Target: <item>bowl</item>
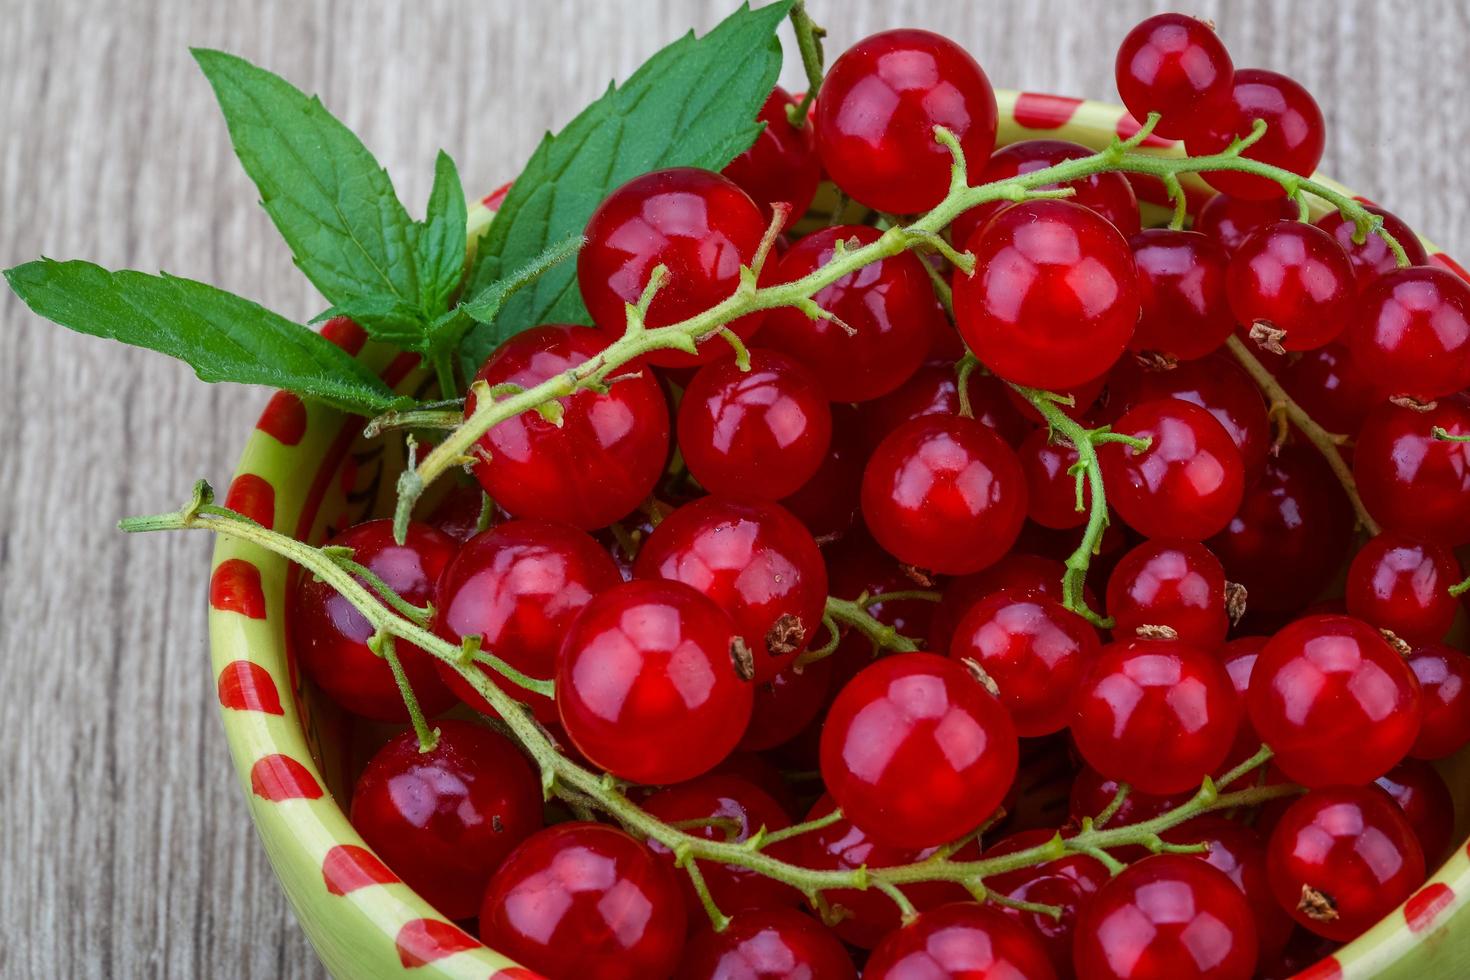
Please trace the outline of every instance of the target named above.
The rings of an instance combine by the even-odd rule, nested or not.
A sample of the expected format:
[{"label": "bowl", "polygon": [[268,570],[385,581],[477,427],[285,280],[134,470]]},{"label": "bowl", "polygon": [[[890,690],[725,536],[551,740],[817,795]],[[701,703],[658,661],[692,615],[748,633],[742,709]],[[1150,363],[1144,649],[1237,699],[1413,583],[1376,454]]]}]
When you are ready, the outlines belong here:
[{"label": "bowl", "polygon": [[[353,776],[393,730],[345,716],[314,689],[298,670],[286,624],[286,600],[300,570],[256,547],[221,538],[214,552],[209,590],[211,651],[224,729],[254,824],[297,917],[324,964],[336,977],[438,977],[510,980],[536,977],[438,914],[392,873],[353,829],[345,814]],[[319,544],[335,529],[390,512],[394,478],[403,464],[399,440],[364,441],[361,420],[281,392],[272,397],[247,443],[225,503],[275,529]],[[1469,750],[1442,765],[1460,813],[1454,853],[1407,902],[1349,945],[1300,974],[1318,980],[1337,978],[1470,976],[1470,853],[1465,842],[1470,815],[1470,754]],[[1001,91],[999,143],[1039,137],[1067,139],[1097,148],[1137,132],[1137,123],[1118,106],[1044,94]],[[414,357],[389,353],[350,328],[331,338],[403,391],[428,384]],[[1150,177],[1136,181],[1139,199],[1163,217],[1166,198],[1162,184]],[[492,194],[470,210],[471,241],[487,227],[501,195]],[[1193,210],[1211,195],[1209,188],[1193,174],[1183,180]],[[1143,150],[1178,155],[1178,143],[1150,137]],[[1461,267],[1426,242],[1435,261],[1465,276]]]}]

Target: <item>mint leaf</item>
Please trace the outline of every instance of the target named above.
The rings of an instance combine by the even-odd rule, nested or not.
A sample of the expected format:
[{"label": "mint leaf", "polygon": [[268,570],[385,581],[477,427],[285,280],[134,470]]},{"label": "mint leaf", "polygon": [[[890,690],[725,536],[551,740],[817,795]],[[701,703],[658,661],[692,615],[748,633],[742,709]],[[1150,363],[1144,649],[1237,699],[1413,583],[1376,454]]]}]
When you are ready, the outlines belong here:
[{"label": "mint leaf", "polygon": [[288,320],[252,302],[203,283],[162,274],[156,276],[134,271],[111,272],[86,261],[60,262],[43,258],[4,271],[11,289],[36,313],[83,334],[113,339],[173,356],[188,363],[202,380],[258,384],[291,391],[358,414],[376,414],[405,402],[363,365],[309,328]]},{"label": "mint leaf", "polygon": [[466,260],[467,236],[467,206],[458,171],[452,159],[441,150],[436,160],[435,177],[427,208],[427,217],[418,230],[416,245],[416,260],[419,272],[421,290],[420,305],[427,321],[447,312],[450,297],[462,279]]},{"label": "mint leaf", "polygon": [[[493,282],[527,266],[556,243],[581,232],[593,211],[609,192],[635,176],[664,167],[691,166],[719,170],[754,141],[761,128],[755,118],[776,81],[782,55],[774,31],[789,10],[790,0],[782,0],[756,10],[743,6],[702,38],[687,34],[649,58],[621,87],[613,86],[558,133],[544,138],[510,191],[481,243],[467,293],[475,296]],[[548,322],[590,323],[576,286],[574,266],[565,264],[549,269],[531,285],[507,299],[491,326],[478,326],[465,339],[462,357],[477,366],[502,339],[529,327]]]}]

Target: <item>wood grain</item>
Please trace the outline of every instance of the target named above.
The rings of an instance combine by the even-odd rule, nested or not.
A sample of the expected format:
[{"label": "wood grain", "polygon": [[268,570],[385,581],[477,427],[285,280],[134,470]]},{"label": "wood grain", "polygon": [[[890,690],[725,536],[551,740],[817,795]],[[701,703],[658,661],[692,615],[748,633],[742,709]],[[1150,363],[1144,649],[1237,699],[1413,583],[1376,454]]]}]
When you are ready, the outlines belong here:
[{"label": "wood grain", "polygon": [[[6,442],[0,454],[0,961],[1,977],[308,977],[323,973],[275,884],[242,805],[216,719],[207,664],[204,591],[209,541],[192,535],[124,540],[112,527],[118,516],[173,507],[199,475],[224,484],[265,392],[205,386],[170,361],[67,333],[35,319],[7,292],[0,300],[0,371]],[[374,2],[195,3],[188,0],[0,0],[0,264],[11,265],[43,254],[203,278],[303,318],[321,307],[291,263],[233,157],[208,89],[188,55],[188,45],[218,46],[253,58],[315,92],[377,152],[415,212],[428,193],[434,152],[443,146],[459,161],[468,191],[487,190],[515,173],[544,128],[559,126],[603,87],[688,26],[709,27],[729,6],[721,1]],[[1462,0],[1314,3],[1310,22],[1291,18],[1307,6],[1256,0],[1200,0],[1187,6],[1217,21],[1239,64],[1284,68],[1319,95],[1331,125],[1325,168],[1463,256],[1470,251],[1470,183],[1454,161],[1466,147],[1470,9]],[[835,49],[877,28],[910,23],[949,33],[975,53],[998,85],[1109,97],[1114,43],[1153,2],[950,0],[814,0]]]}]

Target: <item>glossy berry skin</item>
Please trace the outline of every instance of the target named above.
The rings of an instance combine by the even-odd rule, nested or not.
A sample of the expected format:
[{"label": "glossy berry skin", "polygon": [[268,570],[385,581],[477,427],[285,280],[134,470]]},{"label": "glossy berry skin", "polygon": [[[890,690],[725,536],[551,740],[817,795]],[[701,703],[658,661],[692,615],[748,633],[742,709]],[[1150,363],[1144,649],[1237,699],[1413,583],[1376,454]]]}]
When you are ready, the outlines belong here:
[{"label": "glossy berry skin", "polygon": [[[704,839],[743,842],[763,827],[773,832],[787,827],[791,822],[776,800],[748,780],[732,775],[713,773],[658,791],[641,804],[646,811],[666,823],[717,818],[732,822],[728,827],[716,825],[689,828],[687,832]],[[701,865],[702,874],[717,906],[727,915],[745,910],[796,905],[801,894],[776,881],[738,865],[706,862]],[[699,923],[706,915],[698,896],[684,871],[676,866],[673,852],[650,838],[645,844],[664,861],[681,883],[690,922]]]},{"label": "glossy berry skin", "polygon": [[1221,193],[1211,198],[1204,204],[1194,222],[1193,230],[1216,240],[1229,254],[1233,254],[1250,235],[1260,228],[1279,219],[1298,219],[1300,211],[1296,203],[1285,197],[1275,197],[1264,201],[1231,196]]},{"label": "glossy berry skin", "polygon": [[753,694],[750,682],[739,677],[732,653],[737,635],[731,619],[712,601],[680,582],[634,580],[595,596],[567,631],[558,659],[556,699],[561,722],[573,744],[596,766],[633,782],[656,785],[680,782],[708,771],[735,748],[749,720]]},{"label": "glossy berry skin", "polygon": [[727,612],[754,659],[754,680],[768,682],[817,636],[828,592],[825,565],[810,532],[786,510],[775,504],[710,496],[691,501],[665,518],[641,547],[634,569],[636,578],[676,581],[692,587]]},{"label": "glossy berry skin", "polygon": [[448,919],[465,919],[475,915],[490,877],[514,848],[542,826],[542,800],[539,780],[525,756],[507,738],[479,725],[450,719],[434,723],[439,733],[436,748],[424,753],[412,730],[396,736],[374,755],[355,785],[349,814],[353,827],[398,876]]},{"label": "glossy berry skin", "polygon": [[1147,449],[1139,450],[1120,443],[1109,443],[1098,448],[1110,502],[1123,522],[1145,536],[1201,541],[1225,528],[1241,503],[1244,491],[1244,467],[1239,449],[1223,426],[1205,409],[1172,397],[1142,403],[1126,412],[1113,426],[1114,432],[1152,441]]},{"label": "glossy berry skin", "polygon": [[1331,342],[1344,329],[1349,305],[1356,293],[1356,281],[1349,258],[1330,233],[1304,222],[1284,219],[1262,227],[1245,240],[1232,257],[1227,272],[1227,292],[1234,317],[1247,328],[1254,325],[1285,332],[1278,344],[1288,351],[1309,350]]},{"label": "glossy berry skin", "polygon": [[1161,626],[1173,629],[1182,641],[1210,650],[1222,645],[1230,624],[1226,606],[1226,579],[1220,562],[1202,543],[1153,539],[1140,544],[1123,556],[1108,579],[1106,608],[1115,621],[1114,635],[1122,640],[1134,636],[1145,626]]},{"label": "glossy berry skin", "polygon": [[547,977],[595,977],[610,980],[641,980],[672,975],[678,963],[687,933],[684,902],[673,872],[640,842],[613,826],[572,821],[542,831],[524,842],[502,865],[485,892],[480,914],[480,938],[486,945]]},{"label": "glossy berry skin", "polygon": [[1026,513],[1026,480],[1015,454],[1000,438],[979,422],[956,416],[924,416],[901,425],[886,437],[869,459],[862,479],[861,502],[866,525],[877,542],[900,561],[941,574],[967,574],[985,568],[1005,554],[1016,540]]},{"label": "glossy berry skin", "polygon": [[[862,267],[818,291],[811,298],[842,323],[812,318],[792,306],[767,312],[760,344],[784,352],[806,366],[819,380],[829,400],[841,402],[862,402],[891,392],[911,376],[925,358],[931,335],[944,324],[944,314],[919,256],[905,252]],[[821,229],[800,239],[782,256],[774,277],[777,282],[796,281],[831,261],[839,240],[855,248],[876,241],[882,235],[877,229],[854,225]]]},{"label": "glossy berry skin", "polygon": [[[871,600],[866,610],[880,623],[893,628],[899,635],[911,638],[922,645],[935,615],[937,603],[912,599],[887,600],[886,593],[912,591],[922,586],[913,578],[913,569],[906,569],[861,530],[856,530],[841,541],[828,546],[824,551],[829,573],[829,588],[832,596],[854,601],[865,594]],[[831,692],[833,696],[854,676],[878,655],[869,639],[856,630],[849,630],[830,659],[834,666]]]},{"label": "glossy berry skin", "polygon": [[795,492],[814,475],[828,452],[832,428],[831,408],[814,376],[796,360],[772,350],[750,350],[749,371],[743,371],[732,358],[704,366],[691,380],[679,405],[678,436],[680,450],[691,474],[711,493],[744,495],[774,501]]},{"label": "glossy berry skin", "polygon": [[1275,751],[1274,764],[1291,780],[1309,787],[1367,784],[1401,761],[1415,742],[1420,726],[1421,695],[1417,679],[1402,657],[1370,625],[1346,616],[1318,615],[1300,619],[1278,632],[1260,653],[1253,668],[1246,704],[1253,730]]},{"label": "glossy berry skin", "polygon": [[998,909],[972,902],[955,902],[923,912],[915,921],[887,935],[874,951],[863,972],[864,980],[925,980],[929,978],[974,978],[978,980],[1010,980],[1015,977],[1030,980],[1055,980],[1056,976],[1043,943]]},{"label": "glossy berry skin", "polygon": [[1271,886],[1279,904],[1301,925],[1319,935],[1345,942],[1355,938],[1407,898],[1425,879],[1425,862],[1422,849],[1403,813],[1386,793],[1376,786],[1336,786],[1316,789],[1290,805],[1272,832],[1267,859]]},{"label": "glossy berry skin", "polygon": [[[664,265],[668,273],[648,309],[644,325],[654,329],[687,320],[724,300],[738,288],[741,267],[751,264],[769,224],[751,197],[728,178],[706,170],[682,167],[654,171],[634,178],[613,191],[593,213],[585,229],[585,242],[577,256],[577,278],[581,295],[594,323],[610,343],[623,335],[627,322],[626,304],[637,304],[657,266]],[[725,355],[729,346],[720,338],[709,338],[695,355],[670,349],[648,354],[649,363],[667,367],[687,367]],[[727,325],[747,341],[761,325],[761,315],[752,313]]]},{"label": "glossy berry skin", "polygon": [[902,215],[932,209],[948,192],[952,160],[949,151],[934,140],[934,127],[943,125],[955,135],[969,160],[984,160],[994,148],[998,111],[992,87],[978,63],[953,41],[925,30],[901,29],[874,34],[849,48],[828,69],[816,107],[817,144],[824,170],[848,196],[873,209]]},{"label": "glossy berry skin", "polygon": [[949,653],[957,662],[976,662],[999,688],[999,697],[1014,722],[1018,736],[1035,737],[1063,730],[1071,718],[1071,697],[1088,666],[1101,650],[1096,631],[1086,621],[1054,600],[1025,593],[999,592],[978,603],[960,620]]},{"label": "glossy berry skin", "polygon": [[1367,542],[1350,564],[1346,589],[1346,601],[1349,614],[1394,634],[1411,645],[1434,642],[1442,638],[1454,620],[1459,605],[1447,590],[1462,580],[1464,575],[1456,558],[1449,549],[1433,544],[1424,544],[1400,534],[1385,532]]},{"label": "glossy berry skin", "polygon": [[836,654],[811,663],[798,670],[793,666],[783,669],[768,681],[756,683],[751,717],[740,744],[743,750],[754,752],[773,748],[796,736],[811,723],[826,704],[832,687],[837,660]]},{"label": "glossy berry skin", "polygon": [[1375,781],[1375,785],[1383,790],[1393,799],[1409,823],[1421,845],[1428,869],[1433,870],[1445,855],[1454,839],[1455,803],[1445,779],[1433,765],[1425,761],[1411,758],[1406,760]]},{"label": "glossy berry skin", "polygon": [[[365,617],[330,585],[303,574],[292,599],[291,624],[302,669],[332,701],[354,714],[380,721],[406,721],[409,717],[388,661],[374,654],[367,644],[375,630]],[[379,576],[407,602],[421,607],[433,601],[435,584],[458,547],[452,538],[428,526],[411,522],[404,545],[394,542],[391,520],[375,520],[352,526],[324,544],[353,549],[353,560]],[[440,679],[433,656],[401,640],[394,648],[423,711],[434,715],[454,704],[454,695]]]},{"label": "glossy berry skin", "polygon": [[1017,456],[1026,479],[1027,489],[1027,516],[1034,522],[1044,527],[1062,530],[1079,527],[1085,524],[1090,510],[1091,487],[1084,483],[1081,510],[1077,504],[1076,479],[1070,471],[1079,459],[1076,450],[1063,440],[1054,439],[1049,430],[1043,427],[1032,431],[1017,449]]},{"label": "glossy berry skin", "polygon": [[1168,842],[1178,844],[1207,844],[1209,850],[1193,855],[1226,874],[1245,896],[1255,918],[1261,960],[1275,956],[1283,949],[1293,929],[1292,921],[1283,915],[1272,894],[1268,880],[1266,840],[1255,828],[1214,814],[1207,814],[1163,833],[1162,837]]},{"label": "glossy berry skin", "polygon": [[1066,566],[1059,560],[1015,550],[1006,554],[996,563],[981,572],[952,579],[945,587],[930,619],[928,650],[948,651],[958,622],[972,606],[996,592],[1008,590],[1021,594],[1032,593],[1059,601],[1063,598],[1061,585]]},{"label": "glossy berry skin", "polygon": [[[1256,120],[1264,120],[1268,126],[1262,138],[1243,152],[1242,157],[1278,166],[1301,176],[1310,176],[1320,161],[1325,145],[1325,122],[1318,104],[1306,89],[1292,79],[1278,73],[1262,69],[1236,70],[1228,100],[1217,112],[1212,112],[1185,141],[1190,156],[1213,154],[1224,150],[1235,138],[1249,135]],[[1282,197],[1285,193],[1280,184],[1265,178],[1232,172],[1215,172],[1201,175],[1211,186],[1232,196],[1261,200]]]},{"label": "glossy berry skin", "polygon": [[[455,644],[468,635],[481,637],[481,647],[532,678],[547,679],[555,675],[557,653],[567,627],[593,596],[623,582],[616,564],[590,536],[566,525],[537,521],[510,521],[470,538],[440,577],[435,606],[434,631]],[[506,693],[530,706],[542,722],[557,720],[553,701],[521,687],[483,664],[479,669]],[[490,704],[448,664],[435,663],[446,684],[466,703],[482,713],[496,714]]]},{"label": "glossy berry skin", "polygon": [[[890,433],[904,422],[926,415],[956,415],[959,411],[956,365],[951,361],[931,361],[921,366],[901,387],[886,395],[859,405],[862,427],[868,449],[875,448]],[[969,377],[968,393],[973,418],[994,431],[1009,445],[1018,446],[1032,428],[1006,395],[1011,390],[997,378],[974,370]]]},{"label": "glossy berry skin", "polygon": [[846,950],[833,933],[811,916],[792,909],[775,908],[738,913],[722,933],[707,929],[689,942],[675,980],[845,980],[857,980],[857,973]]},{"label": "glossy berry skin", "polygon": [[1376,384],[1389,394],[1406,395],[1424,403],[1470,386],[1470,284],[1449,270],[1432,267],[1412,267],[1385,272],[1363,290],[1346,328],[1345,339],[1357,362],[1372,366]]},{"label": "glossy berry skin", "polygon": [[[1269,640],[1266,636],[1248,635],[1231,640],[1220,649],[1219,655],[1238,697],[1244,705],[1255,663],[1261,651]],[[1251,757],[1258,751],[1262,743],[1252,727],[1249,717],[1245,714],[1242,718],[1234,746],[1222,767],[1227,770]]]},{"label": "glossy berry skin", "polygon": [[1097,772],[1153,795],[1175,794],[1195,787],[1224,761],[1236,736],[1242,710],[1230,680],[1219,660],[1203,649],[1178,640],[1139,640],[1113,642],[1094,660],[1078,689],[1071,729],[1079,753]]},{"label": "glossy berry skin", "polygon": [[821,164],[817,153],[815,130],[809,119],[800,127],[792,126],[786,111],[799,101],[780,86],[775,86],[757,116],[757,121],[766,125],[753,144],[728,164],[721,173],[748,194],[760,208],[768,224],[773,216],[772,203],[783,202],[790,206],[787,227],[806,213],[815,195],[821,176]]},{"label": "glossy berry skin", "polygon": [[[1035,190],[1053,190],[1064,186],[1074,192],[1067,200],[1093,210],[1113,225],[1126,237],[1140,231],[1141,220],[1137,198],[1127,178],[1120,172],[1103,172],[1062,184],[1039,185]],[[998,149],[990,158],[975,184],[980,185],[996,182],[1092,155],[1093,151],[1080,144],[1065,140],[1036,139],[1019,141]],[[967,210],[953,220],[950,226],[951,239],[959,244],[968,241],[973,233],[1014,202],[1001,200],[983,203]]]},{"label": "glossy berry skin", "polygon": [[974,275],[957,275],[954,284],[954,307],[957,326],[966,343],[984,365],[1001,378],[1022,385],[1050,389],[1073,386],[1097,377],[1117,361],[1131,338],[1140,313],[1136,269],[1126,239],[1098,213],[1063,199],[1023,202],[1005,210],[963,244],[978,259]]},{"label": "glossy berry skin", "polygon": [[844,686],[831,706],[821,735],[821,769],[824,783],[849,820],[878,842],[901,848],[921,848],[951,842],[975,827],[998,807],[1015,774],[1019,755],[1015,728],[1004,708],[960,663],[934,654],[906,653],[879,659]]},{"label": "glossy berry skin", "polygon": [[[1074,854],[1037,865],[987,877],[984,882],[989,893],[1015,900],[1056,906],[1062,910],[1060,917],[996,905],[999,911],[1040,938],[1059,978],[1072,976],[1071,946],[1078,911],[1111,879],[1106,867],[1094,858],[1086,855]],[[1001,840],[984,852],[983,858],[987,860],[1046,844],[1055,834],[1051,829],[1020,831]]]},{"label": "glossy berry skin", "polygon": [[1115,877],[1080,911],[1073,947],[1078,980],[1149,980],[1187,977],[1202,980],[1248,980],[1255,970],[1258,948],[1255,921],[1245,896],[1226,874],[1193,856],[1162,853],[1137,862]]},{"label": "glossy berry skin", "polygon": [[1434,407],[1423,412],[1385,402],[1371,411],[1363,424],[1354,451],[1354,472],[1362,500],[1371,515],[1387,528],[1451,548],[1470,542],[1470,443],[1435,439],[1433,432],[1437,426],[1453,436],[1470,435],[1470,398],[1462,394],[1439,399]]},{"label": "glossy berry skin", "polygon": [[847,533],[856,521],[859,509],[859,487],[867,453],[857,409],[849,404],[832,404],[833,431],[828,450],[813,476],[794,493],[781,499],[780,504],[802,522],[817,540],[836,539]]},{"label": "glossy berry skin", "polygon": [[1351,436],[1357,433],[1370,409],[1383,398],[1375,378],[1355,362],[1346,346],[1340,340],[1301,354],[1278,369],[1278,379],[1294,401],[1327,431]]},{"label": "glossy berry skin", "polygon": [[1145,19],[1126,34],[1116,55],[1115,76],[1120,97],[1134,119],[1145,120],[1153,111],[1160,114],[1154,133],[1168,139],[1183,138],[1200,126],[1213,105],[1227,98],[1234,76],[1234,65],[1224,45],[1209,23],[1179,13],[1163,13]]},{"label": "glossy berry skin", "polygon": [[1162,353],[1179,360],[1191,360],[1205,356],[1220,347],[1234,330],[1235,323],[1229,307],[1226,288],[1227,251],[1215,240],[1195,231],[1178,231],[1164,228],[1144,230],[1128,239],[1134,258],[1141,305],[1140,320],[1129,344],[1130,349]]},{"label": "glossy berry skin", "polygon": [[1419,759],[1438,759],[1450,756],[1470,742],[1470,655],[1439,643],[1429,643],[1416,649],[1407,661],[1419,681],[1422,693],[1422,723],[1419,735],[1409,753]]},{"label": "glossy berry skin", "polygon": [[[1397,260],[1381,235],[1369,233],[1361,244],[1353,241],[1357,225],[1343,217],[1340,211],[1333,210],[1313,222],[1319,227],[1331,234],[1348,255],[1361,289],[1383,275],[1398,268]],[[1383,228],[1396,239],[1404,250],[1412,266],[1426,266],[1429,260],[1426,250],[1417,235],[1397,216],[1381,207],[1366,203],[1362,206],[1370,213],[1383,219]]]},{"label": "glossy berry skin", "polygon": [[[612,385],[606,395],[584,390],[560,401],[564,413],[559,425],[529,411],[499,423],[477,441],[477,450],[489,455],[475,463],[474,474],[490,497],[514,516],[564,522],[588,531],[609,525],[634,509],[650,493],[663,470],[669,449],[669,419],[664,395],[650,372],[640,369]],[[491,355],[476,377],[490,385],[511,384],[527,389],[585,362],[606,348],[608,340],[593,329],[574,326],[542,326],[517,334]],[[475,411],[476,396],[472,390],[466,401],[466,419]]]}]

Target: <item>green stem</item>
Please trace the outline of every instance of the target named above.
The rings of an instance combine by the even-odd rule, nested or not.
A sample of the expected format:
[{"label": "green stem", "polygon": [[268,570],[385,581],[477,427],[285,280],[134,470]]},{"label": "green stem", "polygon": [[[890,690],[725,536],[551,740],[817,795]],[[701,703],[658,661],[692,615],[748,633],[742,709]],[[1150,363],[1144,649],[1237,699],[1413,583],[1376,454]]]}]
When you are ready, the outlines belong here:
[{"label": "green stem", "polygon": [[431,359],[442,399],[453,399],[458,397],[458,389],[454,369],[454,358],[453,351],[447,347],[434,351]]},{"label": "green stem", "polygon": [[427,628],[433,614],[432,604],[421,607],[415,606],[402,598],[379,576],[368,568],[351,559],[350,552],[346,555],[337,554],[334,549],[324,548],[323,552],[327,554],[342,568],[363,581],[397,612],[420,626]]},{"label": "green stem", "polygon": [[728,926],[731,920],[718,907],[710,891],[696,860],[687,847],[676,852],[676,863],[683,866],[715,932],[723,932]]},{"label": "green stem", "polygon": [[899,634],[895,628],[879,621],[868,612],[865,603],[828,596],[825,614],[840,625],[846,625],[857,629],[871,640],[878,648],[900,652],[914,652],[919,648],[914,641]]},{"label": "green stem", "polygon": [[973,406],[971,400],[969,388],[970,380],[974,372],[979,366],[979,361],[972,352],[967,350],[956,364],[956,391],[958,403],[958,414],[965,418],[973,418]]},{"label": "green stem", "polygon": [[1451,596],[1458,597],[1470,591],[1470,577],[1448,588],[1448,592]]},{"label": "green stem", "polygon": [[792,825],[783,829],[758,835],[759,839],[758,847],[768,847],[773,844],[822,829],[838,822],[843,819],[843,814],[840,808],[835,808],[822,816],[805,822]]},{"label": "green stem", "polygon": [[1431,431],[1434,439],[1441,441],[1446,441],[1456,443],[1470,443],[1470,433],[1460,434],[1451,434],[1443,426],[1434,426]]},{"label": "green stem", "polygon": [[800,128],[805,125],[808,111],[820,88],[824,75],[824,61],[821,41],[827,32],[812,20],[806,9],[805,0],[794,0],[789,15],[796,36],[798,49],[807,79],[807,89],[797,106],[788,109],[788,118],[792,125]]},{"label": "green stem", "polygon": [[1104,827],[1117,813],[1126,801],[1131,791],[1131,787],[1126,783],[1120,783],[1113,798],[1106,807],[1093,818],[1093,825],[1099,828]]},{"label": "green stem", "polygon": [[942,594],[934,591],[920,590],[901,590],[897,591],[876,593],[864,596],[857,602],[865,609],[887,602],[910,601],[939,602],[942,598]]},{"label": "green stem", "polygon": [[430,729],[408,679],[396,650],[395,637],[380,629],[369,641],[369,648],[387,661],[409,716],[420,746],[420,753],[432,752],[437,745],[439,734],[438,729]]},{"label": "green stem", "polygon": [[387,431],[402,429],[418,429],[451,430],[463,422],[463,410],[433,409],[413,409],[401,411],[388,412],[371,419],[365,427],[363,433],[366,438],[373,438]]}]

